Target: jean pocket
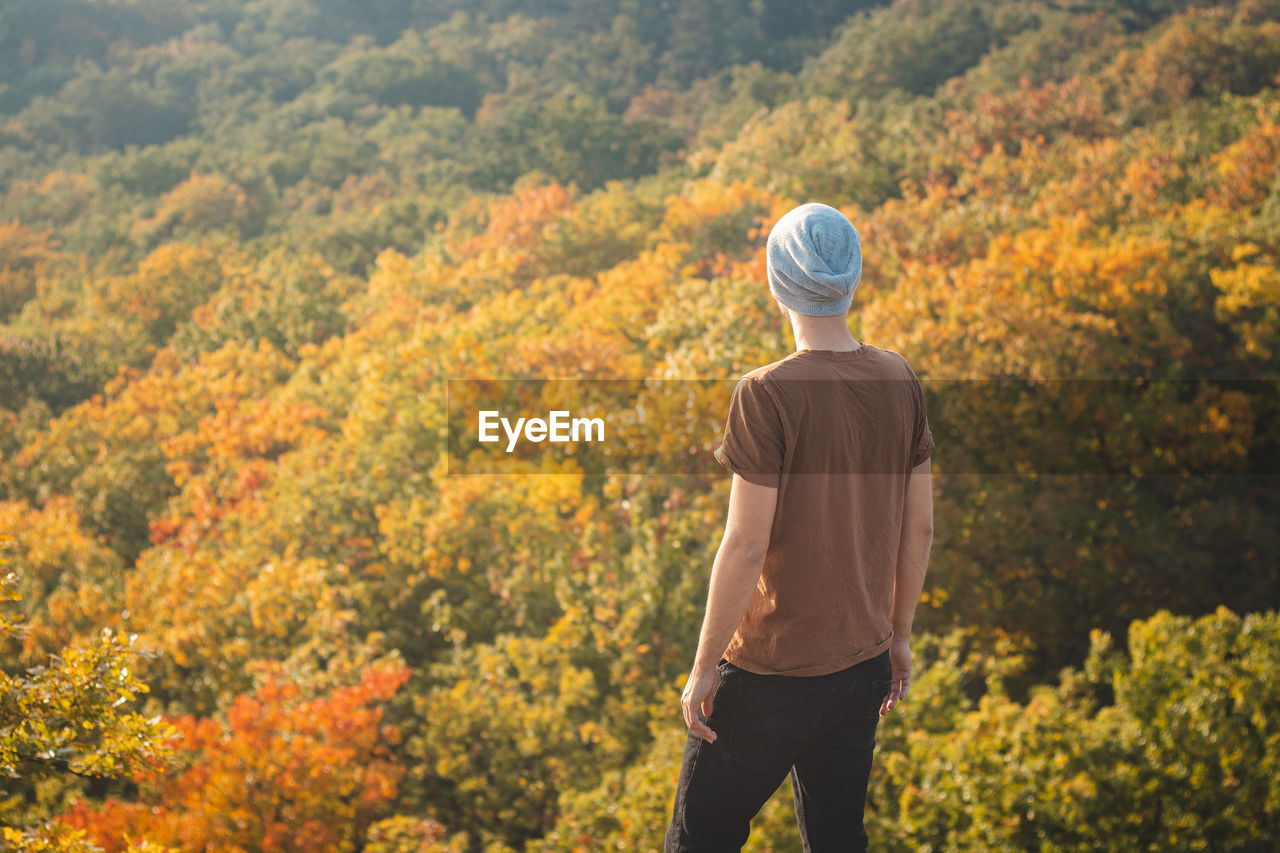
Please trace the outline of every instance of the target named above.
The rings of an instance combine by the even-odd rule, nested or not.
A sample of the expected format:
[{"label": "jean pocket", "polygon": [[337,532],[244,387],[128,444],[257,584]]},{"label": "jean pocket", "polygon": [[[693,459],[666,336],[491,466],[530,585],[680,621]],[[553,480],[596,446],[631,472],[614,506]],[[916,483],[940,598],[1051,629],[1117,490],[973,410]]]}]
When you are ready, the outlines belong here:
[{"label": "jean pocket", "polygon": [[743,677],[735,694],[735,708],[727,745],[727,758],[734,765],[744,770],[780,776],[788,772],[815,726],[831,702],[832,694],[829,689],[772,683],[761,677]]}]

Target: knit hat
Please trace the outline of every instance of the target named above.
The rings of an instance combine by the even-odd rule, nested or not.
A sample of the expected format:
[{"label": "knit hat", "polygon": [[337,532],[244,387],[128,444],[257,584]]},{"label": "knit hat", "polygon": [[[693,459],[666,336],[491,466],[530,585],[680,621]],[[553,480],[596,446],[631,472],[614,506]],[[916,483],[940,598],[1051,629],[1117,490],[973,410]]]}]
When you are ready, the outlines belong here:
[{"label": "knit hat", "polygon": [[780,219],[770,232],[767,243],[767,274],[771,294],[785,307],[799,314],[811,316],[834,316],[846,313],[861,275],[862,259],[859,234],[849,220],[835,208],[819,203],[807,203],[794,208]]}]

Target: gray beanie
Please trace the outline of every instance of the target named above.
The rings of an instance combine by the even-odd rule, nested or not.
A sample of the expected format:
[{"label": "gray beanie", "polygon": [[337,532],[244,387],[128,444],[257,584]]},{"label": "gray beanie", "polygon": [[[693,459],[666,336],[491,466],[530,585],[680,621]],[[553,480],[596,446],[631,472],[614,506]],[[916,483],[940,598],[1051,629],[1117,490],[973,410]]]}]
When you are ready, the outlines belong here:
[{"label": "gray beanie", "polygon": [[862,259],[859,234],[849,220],[835,208],[819,203],[807,203],[794,208],[780,219],[770,232],[767,243],[767,274],[771,294],[785,307],[799,314],[813,316],[835,316],[847,312],[861,275]]}]

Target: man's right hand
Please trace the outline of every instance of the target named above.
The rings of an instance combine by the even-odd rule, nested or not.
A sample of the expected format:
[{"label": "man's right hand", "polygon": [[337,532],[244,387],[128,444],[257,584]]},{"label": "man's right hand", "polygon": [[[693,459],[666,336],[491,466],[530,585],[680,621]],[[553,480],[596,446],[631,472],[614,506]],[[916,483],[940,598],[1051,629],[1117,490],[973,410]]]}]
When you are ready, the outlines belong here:
[{"label": "man's right hand", "polygon": [[899,702],[905,700],[909,689],[911,669],[911,654],[908,637],[896,637],[891,641],[890,652],[891,666],[892,670],[890,691],[882,703],[879,715],[884,716]]}]

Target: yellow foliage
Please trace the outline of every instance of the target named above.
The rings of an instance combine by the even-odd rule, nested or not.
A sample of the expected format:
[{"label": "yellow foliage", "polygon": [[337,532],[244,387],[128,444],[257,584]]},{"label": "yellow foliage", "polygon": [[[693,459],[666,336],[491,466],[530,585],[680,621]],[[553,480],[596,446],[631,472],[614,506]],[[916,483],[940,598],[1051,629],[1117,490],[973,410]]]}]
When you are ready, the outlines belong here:
[{"label": "yellow foliage", "polygon": [[[1230,269],[1213,269],[1210,274],[1213,284],[1221,293],[1215,304],[1215,315],[1221,320],[1231,323],[1239,332],[1244,357],[1266,360],[1273,358],[1280,350],[1280,273],[1272,256],[1263,256],[1260,263],[1239,263]],[[1258,257],[1257,245],[1247,244],[1236,247],[1232,256],[1237,260]]]}]

